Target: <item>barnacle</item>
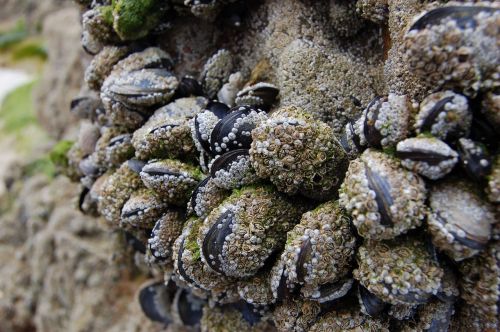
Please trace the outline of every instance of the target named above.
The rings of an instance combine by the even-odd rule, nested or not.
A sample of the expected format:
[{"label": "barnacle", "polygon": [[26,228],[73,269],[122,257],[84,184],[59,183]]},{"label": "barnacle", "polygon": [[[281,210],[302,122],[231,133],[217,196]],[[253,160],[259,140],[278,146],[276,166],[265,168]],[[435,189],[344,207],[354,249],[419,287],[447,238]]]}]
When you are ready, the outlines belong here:
[{"label": "barnacle", "polygon": [[252,131],[253,142],[250,150],[251,162],[256,171],[258,176],[269,179],[280,190],[289,194],[301,193],[306,196],[323,200],[333,196],[341,183],[348,163],[346,154],[330,128],[326,124],[312,119],[312,117],[301,109],[296,107],[285,107],[273,113],[269,119]]}]

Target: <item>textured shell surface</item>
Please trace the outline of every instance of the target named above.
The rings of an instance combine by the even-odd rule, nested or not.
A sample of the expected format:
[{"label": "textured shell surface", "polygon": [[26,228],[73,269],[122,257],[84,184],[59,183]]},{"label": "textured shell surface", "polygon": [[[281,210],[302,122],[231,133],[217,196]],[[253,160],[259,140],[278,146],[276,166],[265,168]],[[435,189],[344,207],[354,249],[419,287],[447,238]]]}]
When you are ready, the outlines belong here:
[{"label": "textured shell surface", "polygon": [[424,243],[415,238],[407,237],[383,242],[367,241],[358,249],[357,258],[359,267],[354,270],[354,278],[372,293],[384,301],[393,304],[414,304],[425,303],[430,297],[438,292],[441,286],[441,280],[444,273],[442,269],[426,249]]},{"label": "textured shell surface", "polygon": [[351,161],[344,181],[340,189],[340,203],[351,215],[354,223],[360,235],[368,239],[384,240],[395,237],[421,225],[426,213],[425,201],[427,192],[424,181],[417,175],[401,167],[396,159],[376,150],[368,149],[358,159]]}]

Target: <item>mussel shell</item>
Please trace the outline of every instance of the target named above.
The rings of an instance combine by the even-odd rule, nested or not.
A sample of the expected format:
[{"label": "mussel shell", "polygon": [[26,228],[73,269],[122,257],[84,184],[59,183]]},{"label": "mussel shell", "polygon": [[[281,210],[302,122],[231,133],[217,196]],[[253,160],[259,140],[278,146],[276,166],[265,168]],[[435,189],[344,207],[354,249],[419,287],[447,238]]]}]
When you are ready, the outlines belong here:
[{"label": "mussel shell", "polygon": [[219,260],[222,256],[223,245],[226,237],[232,232],[231,225],[233,221],[234,211],[227,210],[218,217],[217,221],[210,229],[203,240],[202,247],[202,252],[209,267],[220,274],[224,274],[222,267],[222,262]]},{"label": "mussel shell", "polygon": [[125,242],[136,251],[141,252],[139,253],[145,254],[146,252],[146,245],[140,240],[131,233],[130,232],[124,231],[125,237]]},{"label": "mussel shell", "polygon": [[199,324],[202,316],[203,301],[201,299],[197,298],[186,289],[178,289],[173,302],[174,309],[177,313],[180,320],[183,325],[190,326],[194,326]]},{"label": "mussel shell", "polygon": [[211,177],[209,176],[207,176],[207,177],[198,183],[194,189],[191,196],[190,203],[193,210],[195,210],[196,206],[196,197],[201,189],[207,184]]},{"label": "mussel shell", "polygon": [[477,22],[472,18],[480,12],[494,12],[499,10],[498,8],[479,6],[446,6],[444,7],[436,8],[426,13],[421,17],[410,27],[409,31],[423,29],[429,25],[438,25],[445,19],[451,19],[455,21],[458,27],[463,28],[468,26],[475,27]]},{"label": "mussel shell", "polygon": [[375,192],[375,199],[380,215],[380,223],[385,226],[391,226],[394,224],[391,215],[390,208],[393,204],[393,200],[390,189],[390,184],[387,179],[370,168],[369,165],[366,165],[366,176],[368,183],[369,188]]},{"label": "mussel shell", "polygon": [[[230,109],[226,104],[216,101],[212,101],[207,104],[205,111],[209,111],[215,115],[219,119],[223,119],[229,113]],[[206,153],[212,154],[210,146],[210,140],[203,140],[201,136],[202,134],[199,129],[198,115],[196,115],[194,119],[195,128],[196,134],[196,139],[197,139]]]},{"label": "mussel shell", "polygon": [[370,292],[364,287],[359,284],[358,287],[358,294],[360,302],[363,307],[365,312],[371,317],[375,317],[381,314],[387,307],[387,303],[386,303]]},{"label": "mussel shell", "polygon": [[121,144],[130,143],[131,139],[131,134],[129,133],[125,133],[127,134],[122,134],[114,137],[108,142],[107,147],[110,148],[114,147]]},{"label": "mussel shell", "polygon": [[127,163],[128,167],[133,171],[139,175],[143,168],[146,164],[145,162],[137,159],[131,159],[127,161]]},{"label": "mussel shell", "polygon": [[319,291],[319,297],[309,298],[311,300],[317,301],[320,303],[324,303],[338,299],[344,296],[348,293],[352,286],[355,281],[351,278],[347,278],[341,280],[337,282],[325,284],[320,286]]},{"label": "mussel shell", "polygon": [[307,268],[303,266],[307,262],[311,260],[313,252],[312,251],[312,244],[309,238],[308,239],[302,242],[298,256],[297,260],[296,265],[297,280],[301,283],[305,281],[304,279],[307,274]]},{"label": "mussel shell", "polygon": [[191,285],[196,286],[197,286],[197,284],[189,275],[184,268],[184,264],[182,260],[183,254],[184,252],[185,238],[183,238],[179,247],[177,259],[177,271],[184,280]]},{"label": "mussel shell", "polygon": [[190,76],[184,76],[180,81],[175,94],[175,98],[180,98],[194,96],[202,96],[203,94],[203,90],[201,84],[194,78]]},{"label": "mussel shell", "polygon": [[479,182],[483,180],[491,173],[492,167],[492,160],[485,147],[482,146],[482,144],[477,143],[469,139],[462,138],[458,140],[458,151],[460,158],[460,162],[469,177],[474,180]]},{"label": "mussel shell", "polygon": [[256,308],[252,305],[244,301],[240,301],[229,305],[234,308],[240,312],[244,320],[249,323],[250,327],[261,321],[262,315],[257,312]]},{"label": "mussel shell", "polygon": [[[238,149],[249,149],[252,142],[252,138],[251,135],[243,135],[243,132],[251,132],[256,126],[256,124],[251,122],[246,122],[238,127],[238,131],[235,135],[235,139],[231,140],[226,143],[222,140],[231,133],[237,122],[237,120],[248,114],[252,111],[259,111],[251,106],[240,106],[232,109],[233,111],[217,123],[212,132],[210,140],[210,149],[213,154],[221,154],[217,150],[217,144],[223,152]],[[222,147],[223,144],[226,147]]]},{"label": "mussel shell", "polygon": [[[453,235],[455,240],[459,243],[465,246],[474,250],[480,250],[478,251],[484,250],[489,239],[489,238],[485,237],[481,237],[477,236],[473,237],[473,235],[469,233],[464,231],[467,237],[460,237],[456,232],[448,231]],[[438,211],[435,215],[436,215],[436,220],[440,222],[444,227],[447,223],[445,219],[441,215]],[[455,227],[459,227],[456,224]]]},{"label": "mussel shell", "polygon": [[[367,107],[363,125],[363,132],[369,146],[379,148],[381,148],[381,142],[383,138],[382,134],[378,130],[375,126],[375,123],[378,117],[380,110],[382,102],[382,97],[376,97],[371,101]],[[373,106],[377,103],[379,104],[373,110]]]},{"label": "mussel shell", "polygon": [[[143,106],[140,97],[146,97],[151,94],[166,93],[172,93],[169,86],[165,86],[159,79],[164,78],[173,77],[173,74],[167,70],[163,69],[146,69],[128,72],[127,75],[119,76],[109,87],[109,92],[111,92],[115,100],[121,102],[127,106],[132,107]],[[145,75],[146,71],[153,76]]]},{"label": "mussel shell", "polygon": [[472,122],[471,130],[469,138],[475,141],[480,142],[484,144],[493,151],[494,151],[498,148],[500,140],[500,132],[485,118],[483,114],[476,112],[473,117]]},{"label": "mussel shell", "polygon": [[161,281],[157,281],[143,287],[139,293],[139,303],[143,312],[150,320],[166,324],[170,324],[172,321],[172,317],[170,312],[170,308],[174,294],[171,288],[175,286],[168,287]]},{"label": "mussel shell", "polygon": [[239,98],[247,96],[251,96],[259,98],[263,102],[257,106],[262,106],[268,108],[272,106],[276,100],[280,90],[275,86],[271,84],[261,82],[254,85],[245,88],[237,93],[237,97]]},{"label": "mussel shell", "polygon": [[212,165],[211,164],[210,174],[212,177],[216,177],[216,172],[220,170],[224,170],[229,171],[230,167],[232,163],[237,161],[240,156],[249,156],[249,149],[237,149],[225,153],[214,161]]},{"label": "mussel shell", "polygon": [[395,156],[401,159],[408,159],[417,162],[424,162],[430,165],[437,165],[442,162],[453,158],[453,156],[440,154],[440,153],[423,148],[421,149],[414,149],[411,151],[396,151]]}]

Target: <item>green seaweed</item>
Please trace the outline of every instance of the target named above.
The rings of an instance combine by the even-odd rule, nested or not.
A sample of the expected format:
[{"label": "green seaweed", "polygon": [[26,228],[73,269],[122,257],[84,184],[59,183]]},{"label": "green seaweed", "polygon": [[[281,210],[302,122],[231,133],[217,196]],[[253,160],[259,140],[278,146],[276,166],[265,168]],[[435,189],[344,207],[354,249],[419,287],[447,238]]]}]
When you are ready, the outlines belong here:
[{"label": "green seaweed", "polygon": [[62,140],[55,144],[55,145],[52,149],[49,154],[49,158],[52,163],[57,167],[61,167],[64,168],[68,167],[68,159],[67,154],[69,150],[70,150],[74,143],[73,141],[66,140]]},{"label": "green seaweed", "polygon": [[144,0],[140,1],[132,0],[114,0],[112,4],[113,10],[113,25],[114,29],[122,40],[134,40],[144,37],[154,28],[159,24],[161,18],[165,11],[164,6],[164,2],[160,0]]},{"label": "green seaweed", "polygon": [[31,82],[21,86],[8,94],[5,98],[3,103],[0,108],[0,119],[2,123],[4,133],[17,133],[23,128],[31,124],[36,124],[37,121],[34,110],[32,96],[32,90],[35,82]]}]

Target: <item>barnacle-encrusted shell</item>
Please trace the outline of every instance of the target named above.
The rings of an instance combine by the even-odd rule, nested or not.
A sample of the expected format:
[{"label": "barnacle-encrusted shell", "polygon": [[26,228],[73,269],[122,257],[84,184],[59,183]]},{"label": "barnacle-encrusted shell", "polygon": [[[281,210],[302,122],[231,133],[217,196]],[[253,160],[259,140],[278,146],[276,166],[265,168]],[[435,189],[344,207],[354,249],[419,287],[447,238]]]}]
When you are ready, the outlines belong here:
[{"label": "barnacle-encrusted shell", "polygon": [[458,161],[458,154],[445,143],[435,138],[427,137],[418,137],[407,139],[398,143],[396,149],[396,156],[401,159],[401,164],[406,168],[430,179],[435,180],[443,177],[451,171]]},{"label": "barnacle-encrusted shell", "polygon": [[426,190],[424,181],[417,175],[399,166],[398,161],[384,153],[368,149],[358,159],[351,161],[343,184],[340,190],[340,202],[352,216],[354,224],[357,228],[360,235],[369,239],[390,239],[420,225],[425,215],[425,206]]},{"label": "barnacle-encrusted shell", "polygon": [[229,151],[215,159],[210,168],[210,172],[214,182],[219,188],[230,189],[239,188],[245,185],[251,184],[259,180],[250,162],[248,150],[244,149],[239,149],[237,150]]},{"label": "barnacle-encrusted shell", "polygon": [[163,262],[171,260],[172,256],[172,246],[177,237],[181,234],[183,227],[185,215],[180,209],[167,209],[161,218],[157,220],[155,225],[151,233],[151,236],[148,240],[149,248],[154,259],[159,262]]},{"label": "barnacle-encrusted shell", "polygon": [[222,103],[213,101],[208,103],[205,108],[192,119],[189,122],[192,138],[195,143],[196,147],[200,153],[205,153],[210,154],[210,138],[213,130],[220,120],[228,114],[230,110],[228,106]]},{"label": "barnacle-encrusted shell", "polygon": [[254,187],[245,187],[235,192],[218,207],[209,214],[199,232],[199,245],[202,249],[202,258],[214,271],[228,276],[241,277],[252,276],[261,268],[268,257],[276,250],[284,245],[286,234],[299,219],[303,207],[299,204],[295,204],[290,200],[277,192],[270,186],[256,186]]},{"label": "barnacle-encrusted shell", "polygon": [[144,166],[140,174],[145,186],[151,189],[163,198],[168,203],[180,206],[185,206],[189,199],[193,190],[202,177],[201,173],[197,167],[172,159],[166,159],[162,160],[153,160]]},{"label": "barnacle-encrusted shell", "polygon": [[249,149],[252,141],[251,131],[267,119],[266,113],[259,109],[248,105],[246,106],[237,106],[231,109],[229,114],[220,120],[212,130],[210,138],[210,150],[215,155],[221,154],[225,152],[237,149]]},{"label": "barnacle-encrusted shell", "polygon": [[323,200],[334,195],[343,178],[348,163],[346,154],[329,126],[322,122],[313,120],[311,116],[298,107],[290,106],[281,109],[273,113],[270,118],[252,131],[253,142],[250,151],[251,161],[258,175],[263,178],[269,178],[271,182],[277,186],[279,190],[289,194],[301,193],[309,197]]},{"label": "barnacle-encrusted shell", "polygon": [[112,112],[113,104],[119,102],[130,108],[140,108],[160,106],[168,102],[174,94],[178,84],[178,79],[165,69],[152,68],[154,69],[143,69],[123,72],[116,75],[110,75],[104,82],[101,89],[101,98],[107,111]]},{"label": "barnacle-encrusted shell", "polygon": [[342,309],[329,312],[321,317],[308,331],[313,332],[346,331],[344,332],[373,331],[389,332],[389,321],[363,315],[357,308],[348,308],[346,309]]},{"label": "barnacle-encrusted shell", "polygon": [[289,331],[300,332],[308,331],[312,324],[313,325],[321,311],[321,307],[319,303],[315,301],[305,300],[298,298],[290,298],[289,300],[278,305],[276,307],[273,313],[273,318],[276,328],[281,332]]},{"label": "barnacle-encrusted shell", "polygon": [[403,326],[401,326],[401,332],[422,331],[455,331],[449,329],[451,318],[454,313],[454,302],[445,302],[438,299],[433,299],[425,305],[419,306],[416,312],[417,319],[411,319],[404,321]]},{"label": "barnacle-encrusted shell", "polygon": [[202,72],[201,77],[202,86],[205,93],[210,99],[214,98],[224,83],[228,80],[233,68],[233,61],[231,53],[225,49],[221,49],[214,54],[206,63]]},{"label": "barnacle-encrusted shell", "polygon": [[336,202],[328,202],[311,211],[304,214],[301,220],[287,235],[287,243],[283,256],[285,260],[285,272],[289,283],[303,284],[301,291],[302,295],[313,300],[327,297],[322,291],[322,287],[337,282],[351,272],[352,262],[354,257],[356,240],[350,226],[350,221],[345,212]]},{"label": "barnacle-encrusted shell", "polygon": [[190,202],[190,207],[199,218],[204,218],[226,198],[231,194],[231,192],[216,185],[210,175],[200,182],[199,182],[197,186],[193,191]]},{"label": "barnacle-encrusted shell", "polygon": [[378,97],[372,100],[364,111],[360,121],[356,121],[356,125],[362,125],[362,128],[356,128],[356,132],[359,132],[360,144],[378,148],[382,147],[384,148],[394,146],[400,141],[407,137],[409,129],[409,121],[412,111],[412,106],[406,96],[400,96],[392,93],[385,97]]},{"label": "barnacle-encrusted shell", "polygon": [[102,169],[106,169],[108,167],[118,166],[134,155],[134,151],[130,141],[131,137],[124,128],[116,127],[101,127],[101,135],[95,145],[95,151],[92,156],[92,159],[96,166]]},{"label": "barnacle-encrusted shell", "polygon": [[273,303],[275,300],[271,287],[270,268],[260,272],[251,278],[238,281],[238,293],[240,296],[240,298],[249,303],[255,305],[260,305],[264,306]]},{"label": "barnacle-encrusted shell", "polygon": [[440,183],[432,188],[429,199],[430,210],[427,217],[429,230],[431,234],[434,245],[456,261],[459,261],[472,256],[476,254],[485,247],[491,235],[491,224],[496,222],[493,208],[488,202],[483,200],[475,190],[471,183],[464,181],[458,181],[448,180],[448,181]]},{"label": "barnacle-encrusted shell", "polygon": [[500,23],[500,11],[498,7],[489,3],[488,6],[476,5],[451,6],[438,8],[426,13],[414,23],[405,37],[404,45],[405,59],[408,63],[413,74],[433,88],[450,87],[460,89],[467,95],[474,96],[481,90],[498,83],[498,64],[500,60],[498,49],[499,32],[497,28]]},{"label": "barnacle-encrusted shell", "polygon": [[172,59],[169,54],[157,47],[150,47],[138,52],[133,53],[118,62],[113,68],[109,76],[119,75],[120,73],[133,71],[148,68],[163,68],[168,70],[172,69],[173,63]]},{"label": "barnacle-encrusted shell", "polygon": [[483,321],[487,328],[494,330],[500,329],[500,320],[498,314],[498,310],[500,303],[500,242],[494,241],[490,243],[488,248],[479,255],[463,261],[459,267],[462,276],[460,285],[461,292],[461,296],[469,306],[473,307],[475,311]]},{"label": "barnacle-encrusted shell", "polygon": [[381,242],[371,241],[366,242],[358,249],[357,258],[359,267],[353,271],[354,277],[367,289],[382,300],[392,304],[416,304],[424,302],[440,289],[443,271],[426,250],[424,243],[414,238],[402,237],[394,240]]},{"label": "barnacle-encrusted shell", "polygon": [[120,220],[122,208],[133,192],[143,186],[140,176],[130,168],[127,162],[124,162],[118,170],[108,177],[103,185],[102,192],[98,202],[98,212],[108,221],[117,226]]},{"label": "barnacle-encrusted shell", "polygon": [[[250,312],[251,308],[240,308],[236,305],[232,304],[212,307],[206,305],[203,310],[203,314],[201,322],[201,332],[227,332],[231,331],[246,332],[260,332],[271,331],[273,328],[269,320],[262,319],[255,313]],[[245,305],[240,306],[244,307]]]},{"label": "barnacle-encrusted shell", "polygon": [[107,76],[111,73],[113,66],[128,55],[130,51],[130,48],[126,46],[106,46],[94,57],[85,72],[84,79],[88,86],[93,90],[100,91],[102,85]]},{"label": "barnacle-encrusted shell", "polygon": [[470,178],[477,182],[481,182],[491,172],[492,164],[491,158],[485,146],[482,144],[466,138],[460,138],[458,141],[458,151],[460,158],[460,164]]},{"label": "barnacle-encrusted shell", "polygon": [[124,205],[122,209],[120,227],[127,229],[137,228],[150,229],[154,227],[155,223],[166,209],[169,206],[157,196],[156,196],[152,190],[146,188],[142,188],[132,193],[130,197]]},{"label": "barnacle-encrusted shell", "polygon": [[468,135],[472,121],[472,113],[469,108],[467,98],[451,91],[442,91],[428,95],[421,103],[419,112],[416,117],[415,126],[417,133],[429,132],[436,137],[445,140],[451,140]]},{"label": "barnacle-encrusted shell", "polygon": [[264,82],[259,82],[259,83],[245,87],[245,88],[238,92],[235,101],[237,105],[251,105],[265,108],[266,109],[270,108],[274,103],[279,93],[279,89],[272,84]]},{"label": "barnacle-encrusted shell", "polygon": [[166,157],[181,157],[185,158],[193,155],[195,151],[194,141],[192,140],[190,127],[188,121],[206,105],[207,101],[204,97],[191,97],[178,99],[171,103],[158,109],[148,120],[143,126],[134,132],[132,142],[136,150],[136,157],[142,159]]},{"label": "barnacle-encrusted shell", "polygon": [[186,224],[180,236],[176,239],[172,249],[173,253],[174,269],[176,277],[182,281],[193,287],[202,289],[211,292],[212,296],[217,300],[224,297],[233,299],[238,297],[236,286],[232,279],[220,275],[211,270],[208,266],[203,263],[201,259],[201,249],[197,242],[197,238],[199,230],[204,220],[197,218],[191,218]]}]

